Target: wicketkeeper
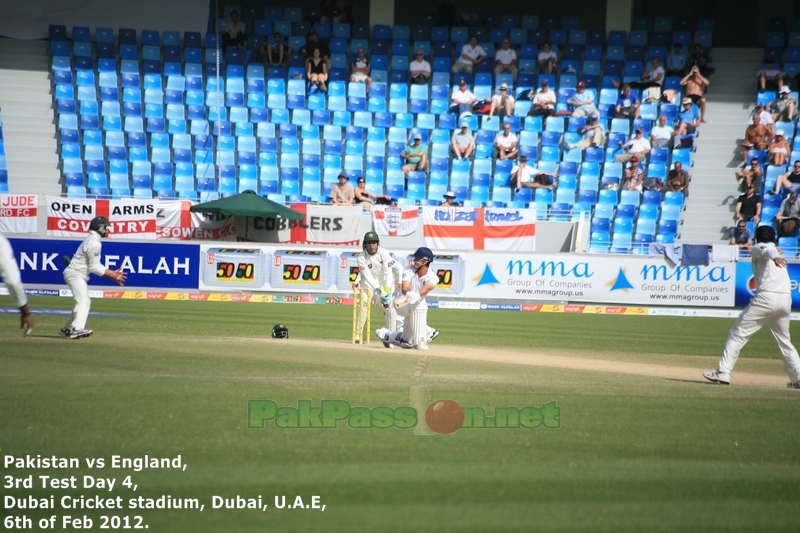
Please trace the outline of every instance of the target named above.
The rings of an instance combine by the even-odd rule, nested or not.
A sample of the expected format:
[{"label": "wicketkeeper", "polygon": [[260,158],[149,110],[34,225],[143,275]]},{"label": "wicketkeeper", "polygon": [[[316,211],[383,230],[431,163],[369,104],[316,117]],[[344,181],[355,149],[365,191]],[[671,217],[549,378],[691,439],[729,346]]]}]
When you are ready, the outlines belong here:
[{"label": "wicketkeeper", "polygon": [[[394,293],[399,287],[403,269],[401,264],[397,261],[384,249],[380,247],[380,241],[378,236],[375,232],[371,231],[365,234],[362,243],[363,253],[358,257],[359,276],[356,281],[356,286],[363,288],[370,288],[377,298],[381,309],[384,315],[386,327],[392,330],[399,329],[398,316],[395,308],[392,304]],[[360,339],[362,330],[366,321],[366,313],[360,306],[357,311],[357,321],[356,338]]]}]

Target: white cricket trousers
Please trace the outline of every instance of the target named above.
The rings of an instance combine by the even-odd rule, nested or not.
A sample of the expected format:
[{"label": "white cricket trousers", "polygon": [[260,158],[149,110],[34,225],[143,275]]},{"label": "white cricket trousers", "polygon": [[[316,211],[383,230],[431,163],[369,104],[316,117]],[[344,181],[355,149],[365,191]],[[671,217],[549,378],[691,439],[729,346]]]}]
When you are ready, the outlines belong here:
[{"label": "white cricket trousers", "polygon": [[764,325],[768,325],[779,347],[785,369],[792,383],[800,382],[800,358],[797,351],[791,342],[789,328],[792,298],[790,294],[770,292],[758,292],[743,311],[730,331],[723,351],[723,355],[719,363],[719,373],[730,374],[734,368],[741,350],[751,337]]},{"label": "white cricket trousers", "polygon": [[64,272],[64,278],[71,291],[76,302],[72,312],[65,325],[66,328],[85,329],[91,305],[91,300],[88,293],[88,286],[86,280],[76,271],[68,268]]}]

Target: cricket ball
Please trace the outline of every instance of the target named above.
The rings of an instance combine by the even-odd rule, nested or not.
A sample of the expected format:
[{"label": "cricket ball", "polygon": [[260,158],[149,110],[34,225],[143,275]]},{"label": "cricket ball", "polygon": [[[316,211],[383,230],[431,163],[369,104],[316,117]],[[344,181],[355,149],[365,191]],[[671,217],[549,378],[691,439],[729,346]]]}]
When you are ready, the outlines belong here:
[{"label": "cricket ball", "polygon": [[445,399],[435,401],[429,405],[426,411],[426,421],[429,428],[433,431],[440,434],[449,434],[455,432],[462,426],[465,416],[462,407],[456,402],[452,400]]}]

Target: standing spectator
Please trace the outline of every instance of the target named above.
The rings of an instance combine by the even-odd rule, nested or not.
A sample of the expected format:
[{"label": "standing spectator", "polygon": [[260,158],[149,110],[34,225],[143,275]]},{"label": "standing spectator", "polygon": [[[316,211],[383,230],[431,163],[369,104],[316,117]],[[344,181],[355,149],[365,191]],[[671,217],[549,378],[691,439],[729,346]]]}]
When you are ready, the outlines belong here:
[{"label": "standing spectator", "polygon": [[746,129],[744,141],[742,145],[742,156],[744,161],[747,161],[747,155],[749,150],[765,150],[767,146],[768,142],[769,129],[760,123],[760,117],[756,115],[753,118],[753,123]]},{"label": "standing spectator", "polygon": [[754,186],[751,184],[746,187],[746,192],[739,196],[735,208],[734,220],[747,222],[752,221],[757,228],[760,218],[762,206],[762,201],[761,197],[756,195]]},{"label": "standing spectator", "polygon": [[763,69],[759,70],[758,75],[758,90],[763,91],[767,90],[776,91],[783,86],[783,78],[784,74],[774,66],[773,59],[770,57],[765,60],[765,65]]},{"label": "standing spectator", "polygon": [[770,142],[767,151],[768,155],[772,158],[772,165],[781,166],[785,165],[790,155],[791,147],[785,138],[782,130],[777,130]]},{"label": "standing spectator", "polygon": [[708,65],[709,61],[708,57],[703,52],[701,44],[697,43],[694,46],[694,51],[690,58],[690,66],[697,66],[704,77],[709,78],[716,70]]},{"label": "standing spectator", "polygon": [[223,38],[222,47],[223,53],[225,53],[229,45],[233,44],[237,47],[244,47],[246,42],[245,29],[245,25],[239,19],[238,11],[234,10],[230,12],[231,20],[226,25],[222,36]]},{"label": "standing spectator", "polygon": [[752,234],[745,221],[741,220],[730,230],[730,244],[738,246],[741,251],[749,252],[752,244]]},{"label": "standing spectator", "polygon": [[350,205],[354,204],[355,194],[354,188],[348,183],[349,177],[343,170],[338,177],[339,182],[331,188],[331,199],[333,205]]},{"label": "standing spectator", "polygon": [[672,53],[668,56],[666,64],[666,76],[678,76],[683,77],[685,72],[685,67],[687,58],[682,51],[682,46],[680,42],[675,42]]},{"label": "standing spectator", "polygon": [[624,187],[625,190],[630,190],[642,192],[643,186],[643,170],[639,163],[639,158],[633,155],[629,160],[628,164],[624,171],[623,176],[625,180]]},{"label": "standing spectator", "polygon": [[675,162],[672,169],[670,171],[667,176],[667,189],[672,192],[681,192],[685,200],[689,195],[688,187],[690,182],[690,178],[687,171],[682,168],[682,162]]},{"label": "standing spectator", "polygon": [[511,133],[511,125],[506,123],[503,126],[503,132],[497,135],[495,142],[495,147],[497,154],[497,158],[502,160],[514,158],[518,155],[517,138],[515,134]]},{"label": "standing spectator", "polygon": [[367,94],[369,94],[370,86],[372,80],[369,76],[371,67],[368,58],[366,58],[364,49],[360,46],[357,51],[357,55],[352,64],[352,74],[350,80],[352,82],[362,82],[366,84],[365,90]]},{"label": "standing spectator", "polygon": [[469,159],[475,150],[475,141],[473,136],[469,131],[469,125],[467,121],[462,121],[460,125],[460,130],[455,132],[452,138],[451,144],[455,159]]},{"label": "standing spectator", "polygon": [[529,116],[544,116],[546,117],[555,115],[556,97],[555,92],[550,89],[548,81],[546,79],[541,81],[541,87],[539,91],[535,93],[532,99],[532,106],[529,112]]},{"label": "standing spectator", "polygon": [[306,72],[308,81],[318,87],[320,91],[327,92],[326,82],[328,77],[327,74],[328,70],[327,65],[320,55],[320,50],[316,47],[313,51],[313,56],[306,61]]},{"label": "standing spectator", "polygon": [[674,131],[672,127],[667,126],[667,117],[664,115],[660,115],[658,119],[658,124],[651,129],[651,135],[650,140],[652,148],[655,149],[664,147],[668,147],[672,145]]},{"label": "standing spectator", "polygon": [[693,103],[691,98],[686,97],[682,99],[682,105],[683,109],[679,111],[678,118],[679,122],[678,137],[682,137],[684,135],[690,135],[696,133],[696,128],[700,126],[700,113],[698,108]]},{"label": "standing spectator", "polygon": [[582,135],[582,139],[574,144],[570,144],[565,139],[564,143],[568,149],[581,148],[579,149],[584,150],[590,146],[603,147],[605,143],[605,132],[604,127],[599,121],[599,117],[596,113],[589,116],[587,123],[578,129],[578,133]]},{"label": "standing spectator", "polygon": [[400,156],[406,163],[401,167],[406,179],[408,179],[408,173],[412,171],[426,171],[428,166],[427,157],[427,145],[423,144],[421,134],[418,133],[414,135],[412,144],[408,146],[401,152]]},{"label": "standing spectator", "polygon": [[471,113],[473,104],[478,101],[473,93],[467,89],[466,81],[462,79],[459,84],[459,88],[453,91],[451,99],[451,105],[448,111],[450,113],[458,113],[460,116],[466,114]]},{"label": "standing spectator", "polygon": [[750,161],[750,168],[743,168],[738,172],[736,174],[736,179],[741,182],[739,187],[743,193],[749,184],[754,184],[756,190],[756,194],[760,194],[761,180],[763,172],[760,166],[758,158],[753,157]]},{"label": "standing spectator", "polygon": [[511,176],[511,183],[517,192],[522,188],[529,188],[533,189],[540,188],[545,188],[551,190],[555,189],[557,186],[558,171],[552,172],[547,172],[539,169],[534,165],[532,166],[528,165],[528,157],[522,154],[519,158],[519,164],[512,167]]},{"label": "standing spectator", "polygon": [[505,38],[502,42],[501,49],[497,50],[495,57],[495,63],[494,74],[497,75],[506,72],[511,73],[515,82],[518,73],[517,64],[517,56],[515,50],[510,48],[510,42],[508,38]]},{"label": "standing spectator", "polygon": [[592,93],[586,90],[586,85],[584,81],[580,81],[574,94],[567,100],[567,104],[571,105],[575,108],[571,116],[578,118],[589,116],[598,112],[597,108],[594,104],[594,98]]},{"label": "standing spectator", "polygon": [[513,116],[515,103],[513,96],[508,95],[508,87],[506,83],[502,83],[499,88],[499,94],[497,94],[492,97],[490,110],[488,116],[490,119],[495,113],[499,116]]},{"label": "standing spectator", "polygon": [[424,59],[424,53],[423,49],[418,49],[415,54],[415,60],[409,63],[409,72],[411,79],[411,84],[422,85],[426,84],[430,81],[432,69],[430,63]]},{"label": "standing spectator", "polygon": [[391,204],[392,199],[390,197],[383,195],[377,195],[368,191],[365,186],[365,178],[359,177],[357,180],[357,186],[354,190],[354,200],[368,207],[375,204],[387,205]]},{"label": "standing spectator", "polygon": [[772,194],[780,194],[782,186],[787,192],[794,192],[800,190],[800,160],[794,162],[794,168],[788,172],[779,176],[776,181]]},{"label": "standing spectator", "polygon": [[623,144],[622,141],[618,141],[618,146],[623,149],[623,152],[615,157],[615,161],[621,163],[625,163],[631,160],[635,157],[639,160],[645,161],[652,148],[649,140],[643,136],[643,128],[639,127],[635,131],[634,137],[630,138],[627,142]]},{"label": "standing spectator", "polygon": [[798,202],[798,193],[796,190],[791,192],[787,198],[783,200],[781,207],[776,217],[778,221],[778,228],[779,236],[784,236],[795,237],[797,232],[798,222],[800,219],[800,202]]},{"label": "standing spectator", "polygon": [[621,93],[616,102],[615,113],[616,118],[639,118],[640,108],[640,103],[637,97],[631,92],[631,88],[629,84],[624,84]]},{"label": "standing spectator", "polygon": [[300,49],[300,51],[306,58],[310,58],[314,56],[314,50],[318,49],[320,53],[320,56],[326,64],[326,72],[330,70],[331,67],[330,58],[331,53],[328,44],[324,41],[320,40],[318,34],[312,30],[308,35],[306,42]]},{"label": "standing spectator", "polygon": [[709,80],[702,75],[697,67],[692,67],[687,75],[680,81],[680,85],[685,87],[685,95],[692,100],[692,103],[700,106],[700,122],[705,123],[706,98],[703,96],[705,87],[711,84]]},{"label": "standing spectator", "polygon": [[540,73],[553,74],[557,60],[557,55],[551,48],[551,44],[548,42],[544,42],[538,55],[537,60]]},{"label": "standing spectator", "polygon": [[790,88],[784,84],[778,92],[778,98],[768,105],[773,121],[792,122],[797,118],[797,112],[795,98],[790,96],[791,92]]},{"label": "standing spectator", "polygon": [[477,36],[471,36],[468,44],[463,45],[460,56],[452,68],[452,73],[457,73],[463,71],[469,73],[473,71],[474,66],[475,66],[486,60],[487,55],[484,49],[478,45]]},{"label": "standing spectator", "polygon": [[437,10],[437,26],[452,26],[456,25],[456,7],[448,0],[443,0]]},{"label": "standing spectator", "polygon": [[12,248],[8,240],[2,235],[0,235],[0,276],[8,289],[14,306],[18,308],[20,312],[20,327],[25,329],[24,336],[29,335],[33,331],[34,324],[28,304],[28,300],[23,287],[19,270]]}]

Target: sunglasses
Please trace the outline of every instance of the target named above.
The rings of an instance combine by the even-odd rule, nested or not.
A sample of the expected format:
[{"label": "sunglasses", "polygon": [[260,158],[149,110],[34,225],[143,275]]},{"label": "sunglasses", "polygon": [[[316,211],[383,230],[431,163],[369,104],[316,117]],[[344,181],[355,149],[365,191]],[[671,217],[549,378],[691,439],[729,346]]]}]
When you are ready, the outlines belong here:
[{"label": "sunglasses", "polygon": [[418,53],[417,52],[416,56],[420,57],[425,55],[422,53]]}]

